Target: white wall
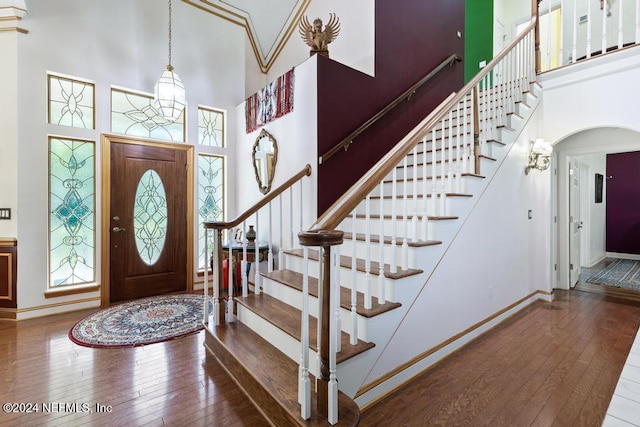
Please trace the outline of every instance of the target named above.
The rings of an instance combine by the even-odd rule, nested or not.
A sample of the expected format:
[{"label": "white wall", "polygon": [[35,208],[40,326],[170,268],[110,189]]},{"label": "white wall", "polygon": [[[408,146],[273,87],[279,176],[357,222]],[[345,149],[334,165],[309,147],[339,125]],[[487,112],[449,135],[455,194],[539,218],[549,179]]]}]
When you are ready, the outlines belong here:
[{"label": "white wall", "polygon": [[[370,75],[374,75],[375,43],[374,19],[375,15],[375,2],[368,0],[351,0],[347,1],[333,0],[313,0],[304,13],[311,23],[316,18],[322,19],[324,25],[328,22],[330,13],[335,13],[340,23],[340,32],[336,40],[329,45],[330,58],[345,65]],[[293,67],[300,64],[309,58],[309,48],[302,39],[296,26],[295,30],[276,61],[267,74],[267,82],[272,81]],[[257,87],[248,96],[261,88]]]},{"label": "white wall", "polygon": [[558,271],[556,288],[567,289],[569,280],[568,275],[568,241],[569,237],[568,224],[568,179],[567,158],[573,156],[600,153],[640,150],[640,123],[637,119],[637,101],[640,96],[640,85],[636,84],[640,77],[640,48],[635,47],[542,74],[539,79],[544,91],[543,118],[540,136],[554,144],[555,155],[558,160],[557,212],[558,230]]},{"label": "white wall", "polygon": [[[86,138],[96,141],[97,226],[99,231],[101,218],[100,189],[100,134],[110,130],[110,85],[152,93],[155,81],[167,63],[167,37],[168,11],[155,0],[115,0],[108,2],[74,0],[28,1],[29,14],[20,22],[30,33],[19,37],[18,69],[19,113],[18,168],[18,211],[20,215],[17,232],[18,244],[18,300],[19,318],[98,305],[98,293],[83,294],[44,299],[48,277],[48,206],[47,134]],[[185,84],[187,95],[187,127],[188,143],[193,144],[197,134],[197,106],[201,104],[228,110],[228,136],[230,143],[236,139],[236,123],[235,108],[244,98],[245,35],[242,28],[222,20],[211,25],[212,16],[182,2],[173,2],[173,38],[172,63]],[[51,71],[94,81],[96,86],[96,130],[82,130],[46,124],[46,71]],[[100,240],[98,235],[96,259],[96,277],[100,283]],[[8,74],[3,65],[1,81]],[[230,164],[234,163],[234,152],[230,151]]]},{"label": "white wall", "polygon": [[[239,105],[235,110],[238,120],[236,125],[237,143],[237,154],[235,168],[237,177],[243,171],[241,178],[237,179],[237,203],[234,210],[230,213],[229,219],[235,218],[264,197],[256,181],[253,167],[252,150],[258,136],[263,128],[275,138],[278,148],[278,156],[272,188],[276,188],[302,169],[308,164],[312,166],[312,177],[302,179],[304,190],[304,225],[308,228],[316,218],[317,202],[316,170],[317,166],[317,91],[316,80],[317,70],[316,63],[318,59],[314,56],[296,67],[294,73],[294,107],[292,112],[267,124],[247,135],[245,124],[245,103]],[[261,240],[266,240],[266,227],[260,227],[257,231]],[[288,212],[286,204],[284,211]],[[300,228],[296,223],[296,229]]]},{"label": "white wall", "polygon": [[[375,365],[365,383],[379,378],[427,350],[433,348],[537,291],[551,292],[550,246],[550,171],[533,171],[526,176],[524,172],[531,140],[537,138],[541,114],[538,109],[522,132],[472,212],[424,287]],[[416,333],[417,329],[423,331],[417,340]],[[528,219],[528,210],[532,211],[532,219]]]}]

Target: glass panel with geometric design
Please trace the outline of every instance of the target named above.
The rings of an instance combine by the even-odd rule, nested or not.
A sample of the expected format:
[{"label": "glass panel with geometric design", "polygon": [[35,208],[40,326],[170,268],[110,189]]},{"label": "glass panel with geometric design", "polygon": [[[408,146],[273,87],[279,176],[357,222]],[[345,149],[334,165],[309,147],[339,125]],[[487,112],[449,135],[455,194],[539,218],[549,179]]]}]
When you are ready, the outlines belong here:
[{"label": "glass panel with geometric design", "polygon": [[94,129],[94,109],[95,99],[94,95],[95,91],[94,84],[48,74],[48,122],[52,124],[69,126],[73,127],[89,129]]},{"label": "glass panel with geometric design", "polygon": [[95,282],[95,144],[89,141],[55,138],[49,138],[49,263],[50,287]]},{"label": "glass panel with geometric design", "polygon": [[[201,224],[205,221],[224,220],[224,158],[220,156],[198,155],[198,201],[199,223]],[[205,232],[203,227],[199,227],[199,268],[205,268],[206,253],[210,253],[211,247],[209,251],[205,251]]]},{"label": "glass panel with geometric design", "polygon": [[223,111],[202,107],[198,107],[198,140],[200,145],[206,146],[223,148],[225,143],[224,126],[225,115]]},{"label": "glass panel with geometric design", "polygon": [[111,89],[111,131],[115,133],[146,138],[168,141],[185,142],[185,113],[181,114],[178,120],[172,122],[166,119],[161,115],[152,95],[148,95],[115,89]]},{"label": "glass panel with geometric design", "polygon": [[161,179],[157,172],[152,169],[148,169],[142,176],[139,182],[136,190],[133,214],[134,224],[134,231],[136,247],[141,258],[147,265],[152,265],[156,263],[160,256],[166,240],[167,222],[167,202],[165,189]]}]

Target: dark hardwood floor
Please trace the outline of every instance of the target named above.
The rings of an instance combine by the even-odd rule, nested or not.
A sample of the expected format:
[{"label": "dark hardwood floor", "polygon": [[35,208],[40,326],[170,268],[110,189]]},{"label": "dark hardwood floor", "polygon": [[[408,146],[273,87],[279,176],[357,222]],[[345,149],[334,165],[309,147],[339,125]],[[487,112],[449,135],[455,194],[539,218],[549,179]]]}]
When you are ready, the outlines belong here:
[{"label": "dark hardwood floor", "polygon": [[[471,344],[463,351],[448,358],[390,396],[366,409],[362,414],[361,426],[489,425],[494,426],[577,426],[600,425],[640,322],[640,303],[577,291],[556,291],[554,303],[537,303]],[[114,349],[92,349],[73,344],[66,335],[74,323],[89,313],[85,311],[17,322],[0,321],[0,401],[26,403],[88,403],[95,412],[95,405],[111,406],[111,411],[103,413],[42,413],[12,414],[0,412],[0,425],[26,425],[177,425],[262,426],[267,424],[217,363],[204,353],[203,332],[172,341],[134,348]]]},{"label": "dark hardwood floor", "polygon": [[554,303],[536,303],[471,344],[462,351],[446,359],[394,393],[363,412],[360,424],[364,426],[377,426],[391,419],[396,426],[423,426],[440,425],[463,426],[595,426],[601,425],[626,358],[640,324],[640,302],[572,290],[574,291],[556,291]]}]

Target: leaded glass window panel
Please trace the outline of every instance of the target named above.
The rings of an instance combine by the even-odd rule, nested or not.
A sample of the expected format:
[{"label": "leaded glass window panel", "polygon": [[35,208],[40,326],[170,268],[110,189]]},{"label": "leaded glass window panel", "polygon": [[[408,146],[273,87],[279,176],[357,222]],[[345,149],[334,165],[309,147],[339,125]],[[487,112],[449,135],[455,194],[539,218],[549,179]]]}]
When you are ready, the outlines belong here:
[{"label": "leaded glass window panel", "polygon": [[153,139],[177,142],[185,142],[185,112],[174,122],[166,120],[160,113],[154,101],[153,96],[116,89],[111,89],[111,130],[115,133]]},{"label": "leaded glass window panel", "polygon": [[225,115],[223,111],[202,107],[198,107],[198,141],[200,145],[221,148],[225,146]]},{"label": "leaded glass window panel", "polygon": [[55,138],[51,137],[49,143],[49,261],[50,287],[95,282],[95,142],[72,139]]},{"label": "leaded glass window panel", "polygon": [[95,117],[94,118],[95,92],[94,84],[90,83],[54,75],[48,75],[48,122],[52,124],[69,126],[79,128],[94,129]]},{"label": "leaded glass window panel", "polygon": [[136,247],[141,258],[147,265],[152,265],[156,263],[160,256],[165,243],[168,220],[167,219],[167,205],[166,192],[162,181],[158,173],[154,169],[149,169],[142,176],[138,184],[136,191],[133,215],[134,221],[134,231]]},{"label": "leaded glass window panel", "polygon": [[[224,184],[224,158],[220,156],[202,155],[198,155],[198,201],[199,225],[205,221],[224,220],[224,195],[225,191]],[[203,227],[199,227],[199,267],[204,269],[206,262],[205,237],[205,232]]]}]

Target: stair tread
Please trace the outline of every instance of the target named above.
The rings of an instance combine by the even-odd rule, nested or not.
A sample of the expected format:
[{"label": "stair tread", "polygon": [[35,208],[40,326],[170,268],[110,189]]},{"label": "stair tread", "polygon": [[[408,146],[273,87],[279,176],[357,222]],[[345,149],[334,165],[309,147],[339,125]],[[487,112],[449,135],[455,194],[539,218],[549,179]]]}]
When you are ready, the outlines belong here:
[{"label": "stair tread", "polygon": [[[460,176],[465,177],[485,179],[486,177],[483,175],[472,173],[464,173]],[[386,179],[381,182],[385,183],[391,183],[394,181],[391,179]],[[446,178],[446,176],[438,175],[436,175],[436,179],[441,179]],[[403,182],[406,180],[401,178],[397,178],[395,182]],[[410,177],[412,178],[407,178],[406,181],[410,182],[414,181],[414,178]],[[417,181],[424,181],[424,178],[418,176]],[[426,178],[427,182],[428,180],[432,180],[432,176],[430,175]]]},{"label": "stair tread", "polygon": [[[301,341],[301,325],[302,311],[266,294],[262,293],[258,295],[252,293],[246,297],[236,297],[237,303],[249,309],[296,340]],[[358,340],[357,345],[351,345],[349,336],[346,332],[341,332],[341,351],[337,353],[337,363],[341,363],[374,347],[375,344]],[[318,348],[317,337],[317,318],[309,316],[309,347],[314,350]]]},{"label": "stair tread", "polygon": [[[420,247],[438,245],[442,244],[442,241],[432,240],[420,240],[418,241],[409,241],[407,246],[414,247]],[[380,240],[378,235],[373,235],[369,237],[371,243],[379,244]],[[361,241],[365,241],[366,235],[363,233],[356,233],[356,240]],[[353,240],[353,235],[349,232],[345,232],[343,236],[344,240]],[[384,244],[392,244],[392,236],[383,236]],[[395,245],[402,245],[402,240],[398,240]]]},{"label": "stair tread", "polygon": [[[379,304],[376,298],[372,298],[372,309],[364,309],[364,294],[357,291],[356,312],[364,317],[370,318],[392,310],[401,306],[401,304],[396,302],[386,302],[383,304]],[[278,282],[297,290],[301,292],[303,276],[302,274],[294,271],[293,270],[277,270],[270,273],[261,273],[261,275],[270,279]],[[341,307],[350,311],[351,289],[343,286],[340,287],[341,293]],[[318,282],[317,278],[309,276],[309,294],[317,298],[318,296]]]},{"label": "stair tread", "polygon": [[[238,321],[205,328],[205,347],[220,363],[264,415],[275,425],[294,425],[309,426],[328,425],[327,418],[317,413],[316,406],[316,395],[312,391],[311,402],[311,418],[305,421],[300,416],[300,406],[298,402],[298,364],[249,328]],[[343,393],[339,392],[338,400],[339,412],[338,426],[354,426],[359,423],[360,411],[356,403]],[[310,374],[311,384],[315,382],[314,377]],[[267,393],[260,393],[259,387],[263,389]],[[274,404],[278,404],[280,408],[274,408]]]},{"label": "stair tread", "polygon": [[[399,270],[395,273],[391,273],[389,264],[384,264],[384,276],[391,279],[398,279],[423,273],[423,270],[419,269],[411,269]],[[350,268],[352,263],[352,258],[345,255],[341,255],[341,266],[343,267]],[[362,272],[366,272],[364,259],[356,258],[356,270]],[[300,257],[303,257],[303,249],[295,249],[293,250],[285,250],[284,253]],[[370,271],[373,273],[378,274],[379,268],[379,263],[376,261],[370,261]],[[316,261],[319,259],[318,250],[309,249],[309,258]]]},{"label": "stair tread", "polygon": [[[473,197],[473,195],[471,194],[466,193],[446,192],[447,197]],[[420,194],[416,196],[415,196],[411,194],[407,196],[406,197],[407,199],[419,198],[419,199],[424,197],[424,195]],[[379,200],[381,196],[370,196],[370,200],[371,199]],[[384,199],[392,199],[393,196],[387,195],[383,196]],[[397,195],[396,198],[399,199],[404,199],[405,195]],[[430,193],[427,193],[426,197],[428,198],[432,197]]]},{"label": "stair tread", "polygon": [[[454,220],[458,219],[458,216],[436,216],[428,215],[428,220],[431,221],[450,220]],[[383,215],[384,219],[400,219],[404,218],[400,214],[393,217],[390,215]],[[373,214],[368,217],[371,219],[380,219],[380,215]],[[365,214],[357,214],[355,217],[361,219],[366,217]],[[407,218],[413,218],[413,214],[409,213]]]}]

